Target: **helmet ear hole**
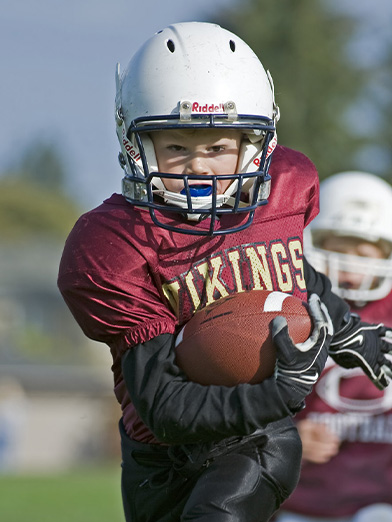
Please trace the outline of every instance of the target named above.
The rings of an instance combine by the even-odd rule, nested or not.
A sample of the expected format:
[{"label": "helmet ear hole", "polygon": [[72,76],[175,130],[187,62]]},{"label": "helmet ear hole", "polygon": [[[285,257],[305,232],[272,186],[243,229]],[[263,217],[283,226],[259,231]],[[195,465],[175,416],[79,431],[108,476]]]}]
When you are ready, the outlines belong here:
[{"label": "helmet ear hole", "polygon": [[171,53],[174,53],[175,49],[175,45],[173,41],[170,38],[166,43],[167,47]]},{"label": "helmet ear hole", "polygon": [[230,48],[232,52],[235,52],[236,48],[235,42],[232,40],[230,40],[229,43]]}]

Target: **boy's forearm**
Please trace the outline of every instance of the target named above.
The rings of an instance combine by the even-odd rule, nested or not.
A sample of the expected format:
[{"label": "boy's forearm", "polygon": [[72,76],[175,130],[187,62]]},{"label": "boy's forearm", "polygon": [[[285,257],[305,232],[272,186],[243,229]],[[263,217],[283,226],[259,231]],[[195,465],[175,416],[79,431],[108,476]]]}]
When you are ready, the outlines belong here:
[{"label": "boy's forearm", "polygon": [[122,370],[130,397],[139,415],[158,440],[171,444],[181,444],[216,441],[232,436],[241,436],[250,434],[269,423],[291,415],[291,413],[280,397],[274,376],[257,385],[241,384],[234,387],[214,386],[205,386],[190,382],[176,365],[173,347],[173,335],[163,334],[146,343],[134,347],[125,354],[122,360]]}]

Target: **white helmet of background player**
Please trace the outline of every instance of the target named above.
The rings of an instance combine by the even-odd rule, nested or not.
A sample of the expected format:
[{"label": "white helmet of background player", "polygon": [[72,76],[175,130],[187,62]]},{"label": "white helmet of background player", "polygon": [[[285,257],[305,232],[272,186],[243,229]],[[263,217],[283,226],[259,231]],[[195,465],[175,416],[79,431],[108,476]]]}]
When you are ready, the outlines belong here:
[{"label": "white helmet of background player", "polygon": [[[320,213],[309,226],[305,238],[305,250],[307,258],[316,269],[328,275],[332,282],[334,291],[347,300],[358,304],[380,299],[386,296],[392,290],[392,187],[385,181],[374,175],[361,172],[344,172],[329,177],[320,184]],[[323,248],[324,241],[331,236],[343,238],[358,238],[374,244],[381,250],[385,259],[377,259],[328,251]],[[341,273],[357,274],[362,282],[359,288],[347,288],[338,281]]]},{"label": "white helmet of background player", "polygon": [[[127,200],[136,205],[148,207],[155,223],[169,229],[174,228],[159,221],[155,209],[184,214],[187,219],[196,219],[206,215],[211,217],[211,226],[208,234],[212,233],[214,221],[222,213],[243,212],[249,215],[246,225],[222,232],[230,232],[243,229],[250,225],[256,207],[267,202],[270,188],[268,169],[272,152],[276,144],[275,123],[278,119],[278,109],[275,104],[272,80],[252,50],[239,37],[215,24],[196,22],[173,24],[154,35],[135,53],[123,75],[117,67],[116,121],[118,138],[121,146],[120,163],[125,173],[123,180],[123,194]],[[219,179],[220,175],[208,176],[213,192],[207,195],[191,194],[186,178],[195,179],[196,175],[163,174],[158,171],[154,148],[148,133],[158,130],[173,128],[221,128],[242,129],[245,137],[240,153],[239,172],[231,176],[234,180],[224,194],[217,194],[213,178]],[[161,177],[182,178],[185,187],[182,194],[167,191]],[[244,203],[240,198],[240,193],[249,194],[248,202]],[[189,230],[175,230],[190,234]]]}]

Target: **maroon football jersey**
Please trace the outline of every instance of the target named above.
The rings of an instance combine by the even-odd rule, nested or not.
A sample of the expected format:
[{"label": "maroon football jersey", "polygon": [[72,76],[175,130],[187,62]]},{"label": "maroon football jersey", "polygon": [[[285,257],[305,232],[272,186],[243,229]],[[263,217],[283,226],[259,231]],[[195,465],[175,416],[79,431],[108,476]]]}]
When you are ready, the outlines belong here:
[{"label": "maroon football jersey", "polygon": [[[374,503],[392,503],[392,386],[387,387],[384,391],[379,391],[360,369],[347,370],[328,360],[325,370],[306,401],[306,408],[296,419],[308,418],[317,422],[325,423],[329,428],[338,434],[342,441],[340,452],[326,464],[315,464],[304,461],[299,484],[291,497],[283,504],[283,509],[309,516],[332,517],[340,517],[352,515],[361,508]],[[381,322],[388,326],[392,326],[392,293],[383,300],[372,302],[360,309],[352,310],[360,315],[363,321],[377,324]]]},{"label": "maroon football jersey", "polygon": [[[270,170],[272,189],[268,204],[257,209],[251,226],[240,232],[212,237],[196,236],[174,233],[154,225],[147,209],[134,207],[118,194],[113,195],[100,206],[81,217],[68,237],[61,262],[58,281],[59,287],[67,304],[86,335],[91,338],[108,344],[112,352],[115,393],[121,405],[127,433],[135,439],[145,442],[157,442],[141,421],[130,402],[121,372],[121,357],[127,349],[164,333],[176,333],[179,327],[191,317],[195,310],[205,306],[224,296],[247,290],[260,289],[279,290],[306,299],[306,287],[304,279],[302,241],[304,228],[318,213],[318,177],[315,167],[303,154],[278,146],[274,153]],[[224,214],[217,226],[231,226],[247,220],[242,214]],[[187,222],[190,228],[209,229],[209,218],[200,222]],[[183,217],[159,217],[172,222]]]}]

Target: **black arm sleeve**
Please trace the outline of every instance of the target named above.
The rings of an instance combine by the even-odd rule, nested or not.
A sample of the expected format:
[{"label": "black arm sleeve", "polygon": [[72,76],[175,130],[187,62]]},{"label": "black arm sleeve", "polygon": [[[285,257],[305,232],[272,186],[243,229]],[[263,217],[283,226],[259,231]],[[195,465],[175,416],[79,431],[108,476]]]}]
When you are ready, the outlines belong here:
[{"label": "black arm sleeve", "polygon": [[174,343],[174,336],[170,334],[163,334],[143,344],[137,345],[126,352],[122,359],[122,369],[125,382],[131,399],[140,417],[158,440],[171,444],[184,444],[200,442],[218,441],[231,436],[241,436],[249,434],[271,422],[292,415],[280,397],[275,378],[271,377],[260,384],[240,384],[234,387],[214,386],[204,386],[188,381],[175,362]]},{"label": "black arm sleeve", "polygon": [[304,257],[304,275],[306,283],[308,295],[314,293],[318,295],[327,308],[333,324],[335,333],[339,331],[345,323],[349,309],[348,303],[332,292],[330,279],[323,274],[318,272],[309,264]]}]

